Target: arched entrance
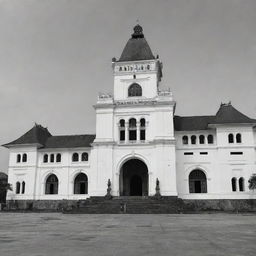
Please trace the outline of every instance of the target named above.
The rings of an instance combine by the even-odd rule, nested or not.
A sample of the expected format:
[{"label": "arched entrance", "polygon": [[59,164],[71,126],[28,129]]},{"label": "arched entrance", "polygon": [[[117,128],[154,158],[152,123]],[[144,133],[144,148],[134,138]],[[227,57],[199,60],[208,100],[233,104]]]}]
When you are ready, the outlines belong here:
[{"label": "arched entrance", "polygon": [[189,192],[192,193],[207,193],[207,181],[206,176],[204,172],[198,169],[194,170],[189,174]]},{"label": "arched entrance", "polygon": [[145,163],[142,161],[138,159],[131,159],[124,163],[120,171],[120,185],[119,183],[120,191],[120,196],[147,196],[148,194],[148,169]]}]

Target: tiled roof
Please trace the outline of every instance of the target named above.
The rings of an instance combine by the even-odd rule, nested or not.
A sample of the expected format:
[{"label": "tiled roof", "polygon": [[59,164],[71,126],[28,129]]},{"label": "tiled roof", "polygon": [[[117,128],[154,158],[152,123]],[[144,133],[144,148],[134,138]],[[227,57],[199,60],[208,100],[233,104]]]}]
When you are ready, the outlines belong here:
[{"label": "tiled roof", "polygon": [[250,118],[240,112],[231,105],[231,103],[227,103],[229,104],[221,104],[221,105],[216,115],[215,119],[213,123],[216,124],[237,123],[255,123],[256,121],[256,120]]},{"label": "tiled roof", "polygon": [[66,136],[53,136],[51,137],[46,141],[45,148],[67,148],[86,147],[91,147],[91,143],[94,141],[95,137],[95,135],[70,135]]},{"label": "tiled roof", "polygon": [[176,131],[188,131],[205,130],[208,128],[208,124],[213,122],[213,121],[215,118],[215,116],[189,116],[183,117],[179,116],[175,116],[174,119],[174,127]]},{"label": "tiled roof", "polygon": [[4,145],[2,145],[7,147],[11,145],[32,144],[39,144],[44,145],[48,138],[52,136],[48,130],[48,129],[41,126],[42,125],[35,124],[33,128],[17,139],[11,142]]},{"label": "tiled roof", "polygon": [[208,125],[211,124],[252,124],[256,124],[256,120],[248,117],[237,110],[229,103],[227,104],[221,104],[221,105],[218,111],[215,116],[185,116],[187,117],[175,116],[174,119],[174,127],[176,131],[189,131],[204,130],[208,129]]},{"label": "tiled roof", "polygon": [[91,147],[91,143],[95,140],[95,135],[69,135],[57,136],[53,136],[49,133],[48,129],[41,126],[42,125],[35,124],[35,126],[26,133],[19,138],[9,143],[2,145],[5,147],[20,145],[39,144],[41,148],[66,148],[87,147]]},{"label": "tiled roof", "polygon": [[129,61],[148,60],[155,59],[155,58],[145,38],[144,37],[143,30],[141,26],[138,25],[134,27],[134,32],[131,37],[128,41],[123,51],[119,60],[120,61]]}]

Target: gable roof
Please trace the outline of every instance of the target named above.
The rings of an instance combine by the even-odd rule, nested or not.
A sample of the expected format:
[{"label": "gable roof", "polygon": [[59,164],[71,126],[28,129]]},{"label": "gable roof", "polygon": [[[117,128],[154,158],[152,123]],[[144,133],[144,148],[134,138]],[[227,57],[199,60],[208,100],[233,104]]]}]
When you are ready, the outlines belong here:
[{"label": "gable roof", "polygon": [[134,28],[134,32],[124,48],[124,49],[119,60],[119,62],[125,61],[129,61],[148,60],[155,59],[155,58],[144,36],[142,27],[140,25],[136,25]]},{"label": "gable roof", "polygon": [[43,148],[68,148],[87,147],[91,147],[91,143],[95,140],[95,135],[72,135],[52,136],[50,133],[47,128],[37,124],[35,124],[35,126],[23,135],[17,139],[9,143],[2,145],[3,146],[8,148],[12,146],[27,145],[32,145],[37,144],[38,147]]},{"label": "gable roof", "polygon": [[217,115],[207,116],[185,116],[187,117],[175,116],[174,119],[174,127],[176,131],[188,131],[205,130],[209,128],[209,125],[213,124],[256,124],[256,120],[248,117],[240,112],[231,105],[231,103],[227,103],[229,104],[221,104],[219,109],[216,114]]}]

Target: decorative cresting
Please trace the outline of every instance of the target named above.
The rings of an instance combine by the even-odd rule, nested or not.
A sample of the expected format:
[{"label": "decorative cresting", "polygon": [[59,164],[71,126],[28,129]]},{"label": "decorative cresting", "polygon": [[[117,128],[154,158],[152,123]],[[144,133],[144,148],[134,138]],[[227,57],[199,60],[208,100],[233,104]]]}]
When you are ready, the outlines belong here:
[{"label": "decorative cresting", "polygon": [[143,29],[138,23],[134,28],[134,33],[132,34],[132,38],[144,38]]}]

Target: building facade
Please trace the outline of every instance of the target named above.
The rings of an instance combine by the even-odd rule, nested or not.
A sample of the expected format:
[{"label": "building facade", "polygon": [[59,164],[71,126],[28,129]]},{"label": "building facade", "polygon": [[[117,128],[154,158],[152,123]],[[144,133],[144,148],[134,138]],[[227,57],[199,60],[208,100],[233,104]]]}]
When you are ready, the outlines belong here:
[{"label": "building facade", "polygon": [[161,90],[160,85],[162,74],[162,64],[158,56],[154,56],[144,36],[142,27],[137,24],[131,37],[128,41],[119,59],[113,58],[112,62],[114,81],[113,96],[108,94],[100,94],[94,107],[96,112],[96,135],[83,135],[53,136],[47,129],[37,124],[30,130],[19,138],[4,145],[10,150],[8,180],[13,185],[13,191],[8,191],[7,200],[74,200],[85,199],[91,196],[102,196],[106,194],[108,180],[111,180],[111,192],[113,196],[153,196],[156,192],[156,180],[159,180],[161,196],[175,196],[185,199],[250,199],[256,197],[248,188],[248,180],[252,174],[256,172],[256,120],[246,116],[234,108],[230,103],[221,105],[215,116],[193,116],[187,117],[175,116],[175,109],[176,103],[170,90]]}]

